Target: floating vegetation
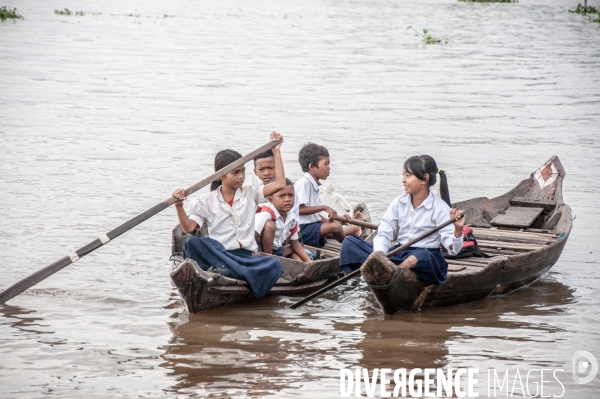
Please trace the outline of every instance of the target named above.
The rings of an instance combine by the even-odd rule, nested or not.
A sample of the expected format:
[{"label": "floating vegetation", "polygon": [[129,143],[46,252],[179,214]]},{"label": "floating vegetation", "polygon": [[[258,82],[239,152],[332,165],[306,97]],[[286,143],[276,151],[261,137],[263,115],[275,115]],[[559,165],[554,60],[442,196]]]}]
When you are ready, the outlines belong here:
[{"label": "floating vegetation", "polygon": [[442,37],[440,38],[432,36],[427,29],[422,29],[423,33],[420,32],[415,29],[411,26],[407,26],[407,30],[411,30],[416,34],[414,35],[420,37],[423,41],[424,44],[437,44],[444,43],[444,44],[448,43],[449,39],[446,37]]},{"label": "floating vegetation", "polygon": [[592,14],[598,14],[598,12],[595,7],[591,6],[583,5],[579,3],[576,8],[575,10],[569,10],[570,13],[585,14],[589,13]]},{"label": "floating vegetation", "polygon": [[0,20],[5,21],[3,20],[10,19],[24,19],[23,16],[18,13],[16,8],[11,9],[5,6],[1,6],[3,7],[0,7]]},{"label": "floating vegetation", "polygon": [[589,13],[589,19],[593,22],[595,22],[600,23],[600,13],[595,7],[591,6],[587,6],[587,0],[583,6],[580,2],[575,9],[576,10],[569,10],[569,13],[574,13],[582,15],[588,15]]},{"label": "floating vegetation", "polygon": [[73,12],[66,8],[63,9],[65,10],[54,10],[54,13],[58,15],[62,15],[69,16],[75,14],[73,15],[79,16],[83,16],[86,14],[82,11],[77,11]]},{"label": "floating vegetation", "polygon": [[458,1],[469,2],[473,2],[492,3],[516,3],[519,1],[515,0],[460,0]]}]

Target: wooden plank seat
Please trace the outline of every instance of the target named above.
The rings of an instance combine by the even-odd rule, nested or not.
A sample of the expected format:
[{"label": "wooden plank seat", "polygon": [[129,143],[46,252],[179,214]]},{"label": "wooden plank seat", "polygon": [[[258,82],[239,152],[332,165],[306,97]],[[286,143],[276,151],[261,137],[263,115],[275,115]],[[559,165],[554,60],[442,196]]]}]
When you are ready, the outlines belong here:
[{"label": "wooden plank seat", "polygon": [[548,211],[555,209],[556,205],[556,201],[554,200],[538,199],[522,197],[515,197],[510,200],[511,205],[519,207],[529,207],[538,208],[540,207]]},{"label": "wooden plank seat", "polygon": [[313,252],[318,255],[319,258],[320,254],[326,254],[331,256],[338,257],[339,255],[339,248],[338,250],[332,249],[327,248],[327,244],[325,247],[317,247],[306,245],[303,247]]},{"label": "wooden plank seat", "polygon": [[490,224],[494,226],[499,226],[521,228],[525,229],[531,225],[543,211],[544,209],[540,207],[535,208],[510,206],[502,213],[497,215],[491,220]]}]

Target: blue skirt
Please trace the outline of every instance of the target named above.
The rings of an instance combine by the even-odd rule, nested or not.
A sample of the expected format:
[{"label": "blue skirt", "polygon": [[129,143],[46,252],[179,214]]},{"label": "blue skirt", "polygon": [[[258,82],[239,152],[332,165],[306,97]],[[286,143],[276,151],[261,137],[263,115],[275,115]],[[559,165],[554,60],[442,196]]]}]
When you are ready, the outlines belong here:
[{"label": "blue skirt", "polygon": [[[410,269],[420,279],[425,282],[438,285],[442,284],[446,281],[448,265],[439,249],[411,247],[394,255],[390,259],[393,263],[397,265],[401,263],[411,255],[415,256],[418,261],[416,265]],[[358,269],[362,265],[373,251],[373,245],[355,236],[347,236],[343,242],[340,253],[340,270],[348,272]],[[388,250],[391,251],[401,245],[399,243]]]},{"label": "blue skirt", "polygon": [[303,244],[315,247],[322,247],[326,244],[326,239],[320,237],[320,230],[322,223],[320,222],[314,222],[316,223],[302,224],[299,226],[302,240]]},{"label": "blue skirt", "polygon": [[252,252],[241,248],[235,250],[227,251],[223,245],[217,241],[208,237],[189,236],[185,243],[183,250],[184,258],[188,258],[192,259],[204,270],[209,270],[212,266],[219,273],[235,278],[247,281],[251,292],[254,297],[258,299],[264,298],[274,285],[284,271],[280,261],[276,258],[264,256],[253,256]]}]

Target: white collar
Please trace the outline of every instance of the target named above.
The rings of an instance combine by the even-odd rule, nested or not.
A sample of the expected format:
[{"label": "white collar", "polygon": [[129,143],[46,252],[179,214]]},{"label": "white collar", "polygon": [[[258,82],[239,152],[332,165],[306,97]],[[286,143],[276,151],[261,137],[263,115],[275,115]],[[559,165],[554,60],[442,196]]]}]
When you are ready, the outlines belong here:
[{"label": "white collar", "polygon": [[305,172],[304,176],[312,183],[313,188],[317,191],[319,190],[319,184],[309,172]]},{"label": "white collar", "polygon": [[[426,209],[430,209],[432,208],[435,201],[434,193],[430,190],[429,194],[422,204],[417,207],[418,208],[422,206]],[[412,196],[408,194],[404,194],[400,197],[400,201],[404,203],[408,203],[412,204],[410,200]]]},{"label": "white collar", "polygon": [[[224,203],[226,203],[226,201],[225,201],[221,191],[222,185],[220,185],[217,189],[217,199]],[[234,195],[234,199],[233,202],[234,202],[239,199],[239,198],[241,195],[241,189],[236,189],[236,191]]]}]

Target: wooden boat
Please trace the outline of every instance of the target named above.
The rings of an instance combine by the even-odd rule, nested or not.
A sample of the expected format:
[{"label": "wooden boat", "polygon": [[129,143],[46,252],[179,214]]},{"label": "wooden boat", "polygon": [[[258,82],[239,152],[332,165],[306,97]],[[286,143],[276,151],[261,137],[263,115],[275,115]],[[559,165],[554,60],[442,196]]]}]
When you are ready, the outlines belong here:
[{"label": "wooden boat", "polygon": [[400,268],[378,253],[372,254],[362,267],[362,274],[383,310],[387,314],[430,308],[449,306],[478,300],[491,296],[507,293],[532,283],[548,272],[558,259],[566,243],[572,228],[572,215],[569,206],[563,202],[562,187],[565,171],[558,158],[554,155],[550,160],[511,190],[503,195],[492,199],[481,197],[453,204],[453,207],[466,210],[466,222],[473,230],[478,243],[482,250],[492,256],[488,258],[471,257],[453,260],[447,259],[449,265],[447,281],[441,285],[433,285],[422,282],[409,270]]},{"label": "wooden boat", "polygon": [[[201,312],[233,303],[255,301],[251,295],[246,281],[236,279],[209,271],[202,270],[195,261],[188,259],[184,260],[182,252],[185,241],[189,235],[183,233],[181,226],[177,225],[172,232],[172,252],[173,268],[170,275],[173,284],[177,289],[186,309],[190,313]],[[317,289],[343,275],[339,268],[339,254],[340,244],[333,240],[329,240],[324,248],[317,248],[307,247],[316,253],[316,259],[311,263],[275,256],[281,261],[284,272],[268,295],[290,295],[306,293]],[[361,211],[366,221],[370,222],[370,217],[366,204],[362,203],[355,207],[355,211]],[[199,235],[207,235],[207,229],[204,225]],[[370,231],[363,231],[363,237],[367,236]],[[266,257],[275,255],[261,254]]]}]

